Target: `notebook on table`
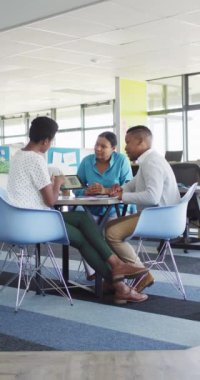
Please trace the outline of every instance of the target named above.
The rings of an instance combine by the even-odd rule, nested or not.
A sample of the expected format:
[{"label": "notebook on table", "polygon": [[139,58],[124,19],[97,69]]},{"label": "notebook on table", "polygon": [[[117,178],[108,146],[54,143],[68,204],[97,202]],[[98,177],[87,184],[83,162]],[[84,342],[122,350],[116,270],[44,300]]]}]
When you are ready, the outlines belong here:
[{"label": "notebook on table", "polygon": [[61,187],[61,189],[67,190],[80,189],[85,187],[83,183],[81,181],[78,175],[65,175],[65,182]]}]

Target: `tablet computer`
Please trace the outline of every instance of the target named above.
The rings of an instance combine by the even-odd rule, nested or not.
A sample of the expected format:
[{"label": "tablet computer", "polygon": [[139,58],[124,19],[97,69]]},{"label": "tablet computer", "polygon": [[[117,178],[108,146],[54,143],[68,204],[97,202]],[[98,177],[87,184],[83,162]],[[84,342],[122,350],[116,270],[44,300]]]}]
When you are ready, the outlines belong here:
[{"label": "tablet computer", "polygon": [[65,182],[61,187],[61,189],[79,189],[84,187],[84,186],[79,177],[77,176],[79,175],[65,175]]}]

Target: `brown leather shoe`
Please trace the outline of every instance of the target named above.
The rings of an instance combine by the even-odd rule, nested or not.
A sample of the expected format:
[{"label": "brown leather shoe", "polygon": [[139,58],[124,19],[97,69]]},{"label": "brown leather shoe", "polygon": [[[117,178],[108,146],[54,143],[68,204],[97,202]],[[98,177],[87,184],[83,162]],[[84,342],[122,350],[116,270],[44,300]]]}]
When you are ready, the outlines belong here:
[{"label": "brown leather shoe", "polygon": [[138,267],[128,263],[123,263],[123,266],[120,268],[113,270],[112,273],[113,282],[122,280],[125,278],[133,278],[142,277],[140,276],[148,272],[148,269],[144,267]]},{"label": "brown leather shoe", "polygon": [[145,289],[146,287],[150,287],[154,283],[154,279],[150,272],[149,271],[146,275],[142,276],[138,279],[137,278],[133,285],[133,288],[139,293]]},{"label": "brown leather shoe", "polygon": [[114,302],[116,304],[125,304],[129,302],[134,302],[139,303],[147,300],[149,295],[143,294],[138,293],[135,289],[131,288],[128,292],[122,293],[117,292],[115,293]]}]

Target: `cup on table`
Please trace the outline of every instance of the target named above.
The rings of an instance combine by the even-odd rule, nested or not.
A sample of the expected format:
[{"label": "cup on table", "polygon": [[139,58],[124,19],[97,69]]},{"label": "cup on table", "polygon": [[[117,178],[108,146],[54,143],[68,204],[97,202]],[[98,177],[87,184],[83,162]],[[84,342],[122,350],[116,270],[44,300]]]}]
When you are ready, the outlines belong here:
[{"label": "cup on table", "polygon": [[70,196],[71,195],[71,191],[68,189],[63,189],[61,188],[62,195],[65,196]]}]

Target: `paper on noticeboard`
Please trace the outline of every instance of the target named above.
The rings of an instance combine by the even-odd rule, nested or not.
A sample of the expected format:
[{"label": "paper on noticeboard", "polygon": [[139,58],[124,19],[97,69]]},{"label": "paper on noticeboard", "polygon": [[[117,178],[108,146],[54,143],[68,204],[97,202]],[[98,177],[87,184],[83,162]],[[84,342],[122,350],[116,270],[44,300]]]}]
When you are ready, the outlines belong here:
[{"label": "paper on noticeboard", "polygon": [[77,171],[76,154],[75,152],[64,152],[66,153],[60,152],[53,152],[52,163],[53,166],[59,168],[62,173],[65,174],[76,174]]},{"label": "paper on noticeboard", "polygon": [[76,152],[65,152],[67,153],[63,153],[63,159],[64,163],[68,165],[68,166],[73,165],[77,165],[76,158]]}]

